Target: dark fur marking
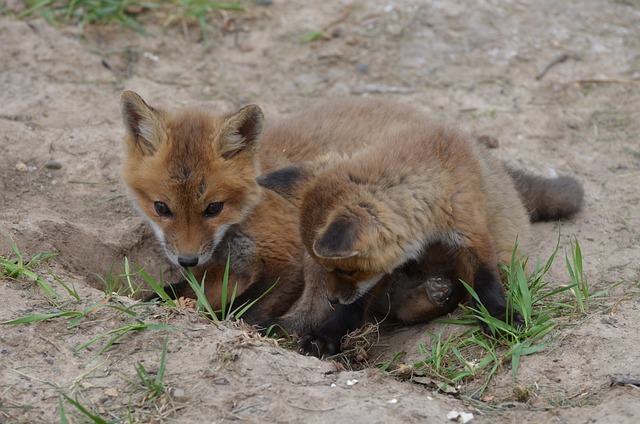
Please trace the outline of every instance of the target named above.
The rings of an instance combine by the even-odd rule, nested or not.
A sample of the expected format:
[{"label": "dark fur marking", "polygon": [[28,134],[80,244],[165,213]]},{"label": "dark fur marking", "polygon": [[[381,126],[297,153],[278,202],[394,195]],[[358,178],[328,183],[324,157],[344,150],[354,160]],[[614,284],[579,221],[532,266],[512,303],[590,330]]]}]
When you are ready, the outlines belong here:
[{"label": "dark fur marking", "polygon": [[190,179],[192,172],[190,168],[184,165],[181,165],[176,168],[173,171],[170,175],[170,179],[178,183],[185,183]]},{"label": "dark fur marking", "polygon": [[350,254],[353,250],[353,246],[357,240],[359,230],[358,225],[348,218],[340,217],[329,225],[325,232],[315,243],[315,249],[318,254],[324,257],[343,257]]},{"label": "dark fur marking", "polygon": [[247,141],[246,145],[252,144],[258,137],[262,131],[262,111],[255,106],[254,109],[250,110],[244,118],[238,127],[237,131],[239,135]]},{"label": "dark fur marking", "polygon": [[[123,109],[122,114],[124,118],[126,126],[131,133],[136,136],[139,146],[149,153],[154,153],[156,150],[154,146],[151,142],[151,140],[146,140],[142,135],[140,128],[141,121],[145,119],[144,115],[141,112],[139,105],[128,99],[124,99],[122,106]],[[147,105],[143,100],[142,102],[152,113],[156,113],[156,110]]]},{"label": "dark fur marking", "polygon": [[294,166],[290,166],[262,175],[256,178],[257,183],[261,186],[277,193],[286,198],[290,197],[294,189],[301,178],[301,172],[299,168]]}]

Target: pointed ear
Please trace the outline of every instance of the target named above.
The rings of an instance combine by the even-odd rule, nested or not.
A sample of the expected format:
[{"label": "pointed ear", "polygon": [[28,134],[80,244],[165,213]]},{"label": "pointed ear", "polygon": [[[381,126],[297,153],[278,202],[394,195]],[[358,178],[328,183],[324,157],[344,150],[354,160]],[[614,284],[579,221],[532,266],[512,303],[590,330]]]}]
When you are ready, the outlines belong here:
[{"label": "pointed ear", "polygon": [[260,176],[256,178],[257,183],[261,186],[277,193],[286,199],[293,201],[300,200],[302,189],[306,186],[306,182],[310,180],[314,174],[311,167],[303,165],[292,165]]},{"label": "pointed ear", "polygon": [[127,133],[132,136],[131,140],[135,147],[141,148],[144,153],[149,155],[155,153],[164,139],[165,133],[161,118],[161,112],[147,105],[141,97],[136,93],[132,91],[125,91],[121,97],[121,113]]},{"label": "pointed ear", "polygon": [[325,259],[342,259],[360,255],[367,242],[371,228],[373,224],[369,213],[359,207],[361,213],[355,213],[352,211],[346,211],[330,218],[328,224],[320,232],[315,240],[313,248],[317,257]]},{"label": "pointed ear", "polygon": [[257,145],[257,141],[262,131],[264,118],[261,109],[256,105],[249,105],[242,108],[228,118],[215,138],[214,142],[218,151],[224,159],[229,159],[241,152],[251,149]]}]

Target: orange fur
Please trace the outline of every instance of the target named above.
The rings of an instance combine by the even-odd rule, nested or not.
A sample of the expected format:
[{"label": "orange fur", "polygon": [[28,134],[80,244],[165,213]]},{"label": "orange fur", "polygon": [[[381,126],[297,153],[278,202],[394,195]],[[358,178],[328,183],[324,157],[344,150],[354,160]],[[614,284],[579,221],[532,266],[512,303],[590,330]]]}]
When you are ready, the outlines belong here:
[{"label": "orange fur", "polygon": [[[257,297],[278,281],[274,290],[251,309],[246,317],[252,322],[282,314],[299,295],[303,288],[301,243],[298,233],[297,211],[293,205],[274,193],[262,190],[254,181],[261,169],[270,169],[268,160],[261,160],[259,139],[263,124],[262,114],[257,106],[248,106],[230,114],[220,115],[197,109],[189,109],[173,114],[149,107],[135,92],[125,92],[122,97],[122,112],[126,129],[123,177],[135,206],[153,227],[169,258],[176,266],[189,263],[198,279],[206,272],[205,293],[214,310],[221,307],[221,286],[225,264],[230,253],[231,276],[230,283],[238,285],[238,294],[254,289],[253,298]],[[208,215],[208,207],[223,203],[221,210]],[[157,211],[157,202],[164,204],[167,210]]]},{"label": "orange fur", "polygon": [[[265,125],[259,107],[251,105],[229,114],[214,114],[206,110],[191,108],[173,113],[151,107],[136,93],[126,92],[122,95],[121,108],[126,131],[123,176],[132,202],[144,218],[151,224],[169,259],[176,265],[190,266],[199,279],[206,273],[205,295],[215,310],[220,308],[222,278],[227,257],[230,251],[230,284],[237,284],[237,294],[249,293],[249,300],[258,296],[278,280],[274,290],[251,309],[247,319],[257,323],[279,316],[299,297],[304,285],[304,250],[298,230],[298,212],[294,204],[268,190],[262,190],[254,180],[263,171],[271,171],[277,167],[331,153],[352,152],[365,146],[361,133],[368,125],[356,119],[362,111],[361,107],[355,109],[349,100],[342,106],[322,105],[313,110],[305,110],[287,119]],[[389,115],[388,111],[375,101],[365,104],[366,113],[377,120]],[[323,319],[325,314],[317,312],[309,324],[296,324],[292,329],[301,332]],[[340,120],[340,130],[326,131],[325,120]],[[215,216],[206,216],[207,209],[214,204],[224,204]],[[182,284],[177,295],[195,296],[188,286]],[[400,121],[405,115],[399,110],[393,118]],[[159,214],[157,202],[163,205]]]}]

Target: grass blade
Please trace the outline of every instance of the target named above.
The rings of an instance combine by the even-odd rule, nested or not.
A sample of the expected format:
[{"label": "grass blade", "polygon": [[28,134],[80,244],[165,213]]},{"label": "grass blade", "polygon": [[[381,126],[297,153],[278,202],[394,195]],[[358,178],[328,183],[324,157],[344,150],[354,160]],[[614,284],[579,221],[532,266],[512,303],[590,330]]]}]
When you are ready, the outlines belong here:
[{"label": "grass blade", "polygon": [[67,312],[62,312],[47,314],[37,314],[24,317],[13,320],[2,322],[0,322],[0,325],[7,325],[22,324],[42,321],[54,318],[63,317],[67,316],[72,317],[83,315],[83,312],[79,311],[69,311]]},{"label": "grass blade", "polygon": [[93,414],[78,402],[65,394],[61,393],[62,396],[95,424],[108,424],[110,423],[98,416]]}]

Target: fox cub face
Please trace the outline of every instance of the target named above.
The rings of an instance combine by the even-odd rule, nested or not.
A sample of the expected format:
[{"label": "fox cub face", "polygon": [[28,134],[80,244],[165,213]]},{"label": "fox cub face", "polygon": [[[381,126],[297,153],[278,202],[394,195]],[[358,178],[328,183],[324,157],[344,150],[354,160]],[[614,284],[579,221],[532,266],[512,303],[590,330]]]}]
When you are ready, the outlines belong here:
[{"label": "fox cub face", "polygon": [[386,269],[380,260],[381,251],[377,247],[384,244],[389,233],[381,224],[376,200],[362,192],[357,185],[342,180],[337,174],[321,172],[326,164],[304,164],[299,166],[290,166],[259,177],[257,180],[260,185],[276,192],[297,204],[300,209],[300,233],[308,253],[319,266],[315,272],[324,273],[323,278],[327,287],[327,295],[330,301],[346,304],[350,304],[367,292],[387,273],[392,271],[395,265]]},{"label": "fox cub face", "polygon": [[210,260],[215,249],[231,226],[244,220],[260,199],[260,188],[254,180],[258,173],[258,140],[263,124],[263,115],[258,106],[250,105],[228,115],[215,115],[202,110],[190,109],[174,114],[150,107],[135,92],[125,91],[121,99],[121,112],[126,130],[123,177],[134,205],[153,228],[171,261],[179,266],[191,267],[203,264]]}]

